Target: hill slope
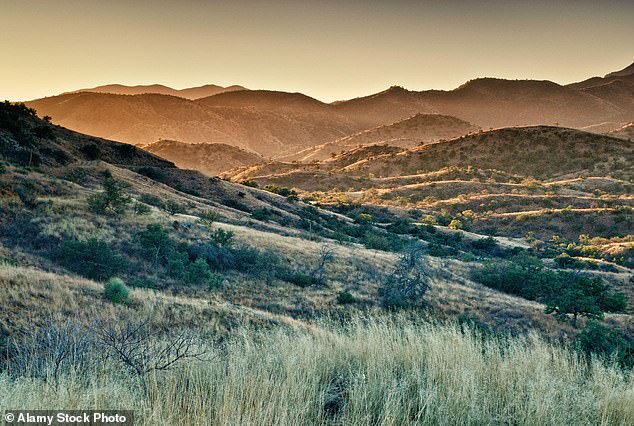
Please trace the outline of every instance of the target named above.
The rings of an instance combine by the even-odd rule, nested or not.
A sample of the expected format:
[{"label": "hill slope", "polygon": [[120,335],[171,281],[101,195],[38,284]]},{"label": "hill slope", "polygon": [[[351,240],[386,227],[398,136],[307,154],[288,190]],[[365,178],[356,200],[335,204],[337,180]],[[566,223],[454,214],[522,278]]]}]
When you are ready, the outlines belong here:
[{"label": "hill slope", "polygon": [[265,161],[264,158],[258,155],[230,145],[222,144],[188,144],[176,141],[162,140],[141,147],[141,148],[158,156],[173,162],[180,168],[197,170],[209,176],[215,176],[222,172],[238,167],[261,163]]},{"label": "hill slope", "polygon": [[351,135],[326,144],[304,150],[293,155],[281,159],[287,161],[293,160],[306,161],[324,160],[339,152],[346,151],[361,146],[381,143],[406,148],[412,147],[419,144],[429,143],[443,139],[452,139],[478,130],[477,126],[454,117],[434,114],[418,114],[409,118],[390,125],[381,126]]},{"label": "hill slope", "polygon": [[[172,96],[151,94],[130,96],[95,93],[78,93],[40,99],[26,104],[37,109],[39,114],[52,116],[53,122],[83,133],[138,145],[144,145],[161,139],[176,140],[188,143],[221,143],[241,147],[268,156],[285,154],[330,141],[359,130],[358,126],[336,113],[327,105],[314,100],[309,103],[319,109],[306,112],[306,107],[296,108],[292,102],[286,107],[272,109],[267,107],[255,108],[250,104],[231,102],[220,105],[213,101],[214,97],[192,101]],[[287,94],[254,92],[256,97],[265,98],[262,102],[267,105],[276,104],[278,99],[287,99]],[[218,95],[225,99],[225,95],[251,93],[251,90]],[[289,94],[291,99],[295,99],[294,94]]]}]

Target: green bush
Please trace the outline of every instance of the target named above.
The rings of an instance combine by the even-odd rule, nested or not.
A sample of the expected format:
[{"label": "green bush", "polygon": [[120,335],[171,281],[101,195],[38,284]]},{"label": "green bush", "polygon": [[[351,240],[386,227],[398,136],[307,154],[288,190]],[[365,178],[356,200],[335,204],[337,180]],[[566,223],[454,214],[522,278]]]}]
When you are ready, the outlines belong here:
[{"label": "green bush", "polygon": [[175,249],[175,242],[169,237],[169,233],[158,224],[149,224],[145,230],[139,232],[136,236],[137,241],[140,247],[141,255],[146,258],[150,259],[155,265],[165,263],[168,257]]},{"label": "green bush", "polygon": [[304,288],[313,286],[320,287],[324,283],[311,275],[303,272],[294,272],[292,273],[288,273],[283,276],[282,279],[299,287]]},{"label": "green bush", "polygon": [[596,321],[590,321],[586,326],[583,331],[579,333],[575,341],[577,349],[588,355],[593,354],[607,358],[611,357],[624,367],[630,368],[634,367],[634,342],[628,341],[623,332],[617,329],[611,329],[602,325]]},{"label": "green bush", "polygon": [[146,215],[150,213],[151,213],[151,209],[149,206],[145,204],[140,202],[136,202],[135,204],[134,202],[134,213],[137,215]]},{"label": "green bush", "polygon": [[66,268],[74,272],[91,279],[100,280],[105,280],[125,270],[127,266],[126,260],[114,252],[110,246],[105,242],[97,239],[91,239],[87,241],[67,241],[63,242],[56,256],[57,261]]},{"label": "green bush", "polygon": [[254,211],[253,210],[252,217],[255,219],[261,221],[268,221],[272,215],[272,211],[269,209],[265,208],[261,208]]},{"label": "green bush", "polygon": [[199,213],[199,222],[208,227],[218,220],[219,216],[219,215],[216,211],[212,210],[206,210]]},{"label": "green bush", "polygon": [[122,280],[118,278],[111,278],[104,286],[104,295],[106,299],[115,304],[120,303],[127,303],[129,300],[129,291]]},{"label": "green bush", "polygon": [[356,302],[356,300],[352,294],[348,291],[340,291],[337,296],[337,303],[340,304],[352,304]]},{"label": "green bush", "polygon": [[171,200],[168,200],[163,203],[162,208],[171,215],[182,214],[186,213],[188,208],[184,205],[175,201]]},{"label": "green bush", "polygon": [[188,267],[185,276],[185,282],[189,285],[199,285],[210,284],[213,278],[213,274],[207,263],[204,259],[199,257],[192,263]]},{"label": "green bush", "polygon": [[210,237],[212,241],[213,241],[220,246],[229,248],[233,245],[234,241],[235,233],[232,231],[226,231],[222,229],[218,229],[211,233]]}]

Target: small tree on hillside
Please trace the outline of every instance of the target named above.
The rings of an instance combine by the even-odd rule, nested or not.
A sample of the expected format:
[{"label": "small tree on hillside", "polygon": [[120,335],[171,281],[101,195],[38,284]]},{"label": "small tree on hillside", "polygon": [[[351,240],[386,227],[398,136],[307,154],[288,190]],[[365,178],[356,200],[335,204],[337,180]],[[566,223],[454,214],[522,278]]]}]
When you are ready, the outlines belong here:
[{"label": "small tree on hillside", "polygon": [[116,180],[109,171],[104,172],[103,191],[97,194],[90,196],[87,201],[90,209],[94,212],[100,214],[109,214],[120,215],[124,213],[132,201],[131,197],[124,192],[124,186],[122,182]]},{"label": "small tree on hillside", "polygon": [[625,310],[627,306],[625,295],[619,292],[612,292],[606,284],[599,278],[592,278],[584,275],[570,273],[572,274],[562,274],[560,282],[545,298],[546,307],[544,312],[554,314],[559,320],[566,321],[571,318],[572,325],[576,327],[579,316],[595,319],[602,319],[605,312],[619,313]]},{"label": "small tree on hillside", "polygon": [[421,245],[413,244],[406,249],[399,259],[388,281],[379,291],[381,297],[385,306],[390,308],[401,307],[425,307],[424,297],[431,287],[431,276],[429,268],[422,255],[423,251]]}]

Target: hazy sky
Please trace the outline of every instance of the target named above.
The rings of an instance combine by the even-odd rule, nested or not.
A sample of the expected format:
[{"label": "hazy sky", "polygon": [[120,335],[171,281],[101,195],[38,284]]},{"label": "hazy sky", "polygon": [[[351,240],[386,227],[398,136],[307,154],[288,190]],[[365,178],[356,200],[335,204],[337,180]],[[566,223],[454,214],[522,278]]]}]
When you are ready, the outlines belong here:
[{"label": "hazy sky", "polygon": [[510,0],[366,1],[252,1],[155,0],[151,1],[117,0],[0,0],[0,99],[25,100],[79,88],[111,83],[134,84],[158,83],[181,88],[209,83],[302,92],[327,101],[370,94],[397,84],[413,90],[454,88],[468,79],[484,76],[545,79],[566,83],[624,68],[634,61],[634,1],[601,0],[519,1]]}]

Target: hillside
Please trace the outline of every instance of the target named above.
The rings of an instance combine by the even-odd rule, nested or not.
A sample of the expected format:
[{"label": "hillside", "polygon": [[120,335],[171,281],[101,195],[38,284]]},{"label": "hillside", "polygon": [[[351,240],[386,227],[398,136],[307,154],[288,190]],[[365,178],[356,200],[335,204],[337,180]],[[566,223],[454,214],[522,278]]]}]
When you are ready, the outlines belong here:
[{"label": "hillside", "polygon": [[157,84],[151,85],[143,85],[129,86],[118,84],[110,84],[89,88],[76,90],[68,93],[90,92],[95,93],[102,93],[126,95],[151,94],[160,94],[180,97],[192,100],[215,95],[221,93],[248,89],[238,85],[234,85],[226,87],[211,84],[201,86],[182,89],[175,89],[162,85]]},{"label": "hillside", "polygon": [[[625,206],[632,192],[625,181],[583,178],[538,184],[501,171],[451,168],[413,176],[371,177],[363,167],[404,157],[430,160],[453,145],[481,161],[494,161],[497,146],[542,151],[543,142],[559,139],[574,164],[594,142],[581,131],[553,128],[505,129],[407,149],[381,145],[366,145],[314,164],[272,163],[294,176],[293,167],[322,177],[355,179],[370,190],[358,194],[361,203],[348,201],[343,193],[332,193],[333,200],[274,186],[255,187],[255,182],[233,183],[182,168],[134,146],[79,134],[39,119],[24,105],[0,104],[0,291],[0,354],[8,372],[0,372],[0,404],[39,406],[37,401],[76,408],[83,398],[108,399],[96,409],[137,409],[140,424],[178,423],[178,415],[191,415],[194,401],[198,418],[206,423],[275,422],[281,412],[260,408],[238,413],[226,408],[227,400],[245,409],[274,395],[286,401],[288,425],[301,419],[310,424],[364,423],[368,408],[362,392],[371,389],[377,400],[375,414],[387,417],[385,383],[408,379],[407,386],[441,394],[464,388],[463,372],[446,365],[466,364],[470,382],[480,390],[460,399],[458,422],[495,422],[497,407],[481,411],[484,404],[518,401],[513,416],[533,411],[524,404],[577,404],[575,411],[553,410],[552,423],[596,422],[597,410],[583,409],[611,394],[609,416],[626,424],[632,417],[623,372],[631,363],[619,345],[590,355],[605,336],[618,336],[617,344],[630,345],[632,288],[632,237],[551,239],[541,234],[551,226],[570,223],[586,226],[588,211],[612,236],[629,226]],[[522,202],[550,198],[557,219],[544,224],[532,221],[533,238],[544,238],[544,246],[518,238],[485,238],[485,233],[512,235],[503,212],[480,216],[479,204],[491,211],[496,194],[514,195]],[[547,303],[574,290],[602,303],[593,323],[577,312],[551,315]],[[539,380],[557,380],[558,399],[531,391],[518,394],[516,380],[525,370],[507,367],[528,363],[540,372]],[[614,156],[631,154],[627,141],[594,135],[601,143],[597,162],[616,168]],[[395,407],[422,421],[441,422],[449,405],[432,404],[443,412],[423,412],[399,401]],[[439,197],[422,205],[400,198],[422,194],[435,190]],[[489,368],[506,372],[509,386],[490,380]],[[576,388],[584,379],[591,383],[580,404]],[[498,231],[484,233],[482,225],[495,219]],[[497,204],[501,212],[518,204]],[[531,385],[535,371],[522,380]],[[555,211],[564,202],[576,206]],[[417,293],[404,292],[402,282]],[[183,391],[190,396],[183,406]]]},{"label": "hillside", "polygon": [[[451,91],[430,90],[417,92],[394,86],[382,92],[359,98],[328,104],[302,94],[263,90],[242,90],[238,87],[223,88],[224,92],[212,85],[178,91],[162,86],[107,86],[90,90],[135,94],[131,95],[80,92],[34,100],[26,104],[53,118],[53,122],[83,133],[134,144],[147,144],[161,139],[176,140],[188,143],[221,143],[248,149],[266,157],[322,159],[329,149],[313,158],[308,152],[296,155],[301,151],[352,136],[359,132],[403,121],[418,114],[434,114],[450,116],[486,128],[535,125],[557,125],[575,128],[583,128],[609,122],[630,122],[634,117],[634,74],[627,74],[627,69],[613,76],[595,77],[582,82],[564,86],[548,81],[477,78]],[[434,139],[432,134],[422,134],[424,140]],[[438,139],[458,136],[451,132]],[[162,94],[137,94],[151,90]]]},{"label": "hillside", "polygon": [[628,123],[619,128],[613,130],[607,133],[607,135],[618,138],[630,140],[630,141],[634,140],[634,123]]},{"label": "hillside", "polygon": [[476,126],[454,117],[434,114],[417,114],[412,117],[389,125],[381,126],[354,134],[319,146],[307,149],[280,159],[286,161],[298,160],[303,162],[324,160],[338,153],[362,146],[376,144],[386,144],[399,147],[408,148],[418,145],[438,141],[442,139],[451,139],[479,130]]},{"label": "hillside", "polygon": [[[281,155],[336,139],[359,130],[358,126],[336,113],[328,112],[329,108],[324,104],[325,112],[307,112],[301,107],[296,112],[292,105],[287,109],[254,108],[250,105],[230,103],[226,105],[216,105],[211,101],[214,97],[192,101],[173,96],[149,94],[143,95],[118,95],[95,93],[78,93],[46,98],[26,103],[41,114],[52,117],[53,122],[87,134],[143,146],[161,139],[176,140],[188,143],[221,143],[246,149],[267,156]],[[271,95],[274,100],[263,103],[276,103],[275,99],[287,96],[279,93]],[[250,93],[241,91],[216,96]]]},{"label": "hillside", "polygon": [[460,218],[464,224],[479,232],[505,236],[521,237],[529,233],[546,241],[555,235],[574,240],[583,233],[605,237],[631,234],[631,217],[627,210],[634,205],[634,200],[631,196],[634,158],[634,147],[631,141],[564,128],[539,126],[535,127],[498,129],[407,149],[376,146],[373,150],[360,148],[343,153],[324,161],[307,163],[270,163],[231,171],[225,175],[237,181],[251,180],[260,184],[294,188],[326,204],[349,202],[370,205],[387,205],[402,209],[419,208],[436,216],[445,211],[453,218]]},{"label": "hillside", "polygon": [[141,148],[160,157],[173,162],[178,168],[197,170],[206,175],[214,176],[237,167],[252,165],[264,162],[264,158],[258,155],[230,145],[222,144],[189,144],[176,141],[162,140],[150,144],[141,146]]}]

